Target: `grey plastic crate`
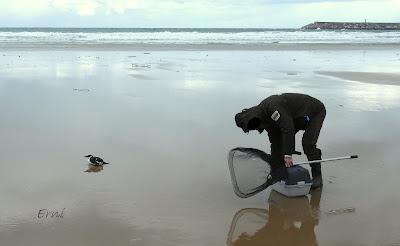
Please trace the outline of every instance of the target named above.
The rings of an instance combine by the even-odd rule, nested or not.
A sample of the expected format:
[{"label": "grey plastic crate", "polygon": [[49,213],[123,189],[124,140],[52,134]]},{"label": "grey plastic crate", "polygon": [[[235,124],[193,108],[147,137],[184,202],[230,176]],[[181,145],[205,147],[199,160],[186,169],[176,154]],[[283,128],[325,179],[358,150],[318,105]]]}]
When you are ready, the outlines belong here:
[{"label": "grey plastic crate", "polygon": [[285,181],[281,181],[272,185],[272,189],[286,196],[291,197],[303,196],[308,195],[312,184],[312,182],[307,183],[303,181],[297,182],[299,183],[292,185],[287,185]]}]

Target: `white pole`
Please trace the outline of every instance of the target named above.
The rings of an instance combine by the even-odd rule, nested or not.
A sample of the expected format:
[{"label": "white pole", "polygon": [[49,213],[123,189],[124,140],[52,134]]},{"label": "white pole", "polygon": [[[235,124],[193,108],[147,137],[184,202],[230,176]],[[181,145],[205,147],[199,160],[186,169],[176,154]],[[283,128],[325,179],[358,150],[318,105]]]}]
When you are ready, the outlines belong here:
[{"label": "white pole", "polygon": [[339,157],[334,158],[330,158],[318,160],[302,162],[295,163],[292,165],[301,165],[317,163],[324,162],[334,161],[341,160],[351,159],[358,158],[358,155],[353,155],[349,156]]}]

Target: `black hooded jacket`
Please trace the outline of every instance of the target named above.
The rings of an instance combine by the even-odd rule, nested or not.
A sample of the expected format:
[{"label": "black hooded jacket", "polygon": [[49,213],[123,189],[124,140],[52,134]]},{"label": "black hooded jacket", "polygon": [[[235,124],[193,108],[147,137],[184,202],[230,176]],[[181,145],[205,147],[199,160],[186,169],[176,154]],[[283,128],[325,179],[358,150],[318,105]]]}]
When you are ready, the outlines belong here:
[{"label": "black hooded jacket", "polygon": [[285,154],[290,155],[295,153],[295,135],[296,131],[303,129],[304,131],[307,121],[325,110],[324,104],[317,99],[307,95],[295,93],[286,93],[284,94],[271,96],[262,101],[259,105],[242,111],[235,116],[236,125],[241,128],[245,132],[249,132],[249,130],[254,130],[249,124],[250,121],[258,121],[268,133],[271,144],[275,141],[272,136],[281,132],[283,152]]}]

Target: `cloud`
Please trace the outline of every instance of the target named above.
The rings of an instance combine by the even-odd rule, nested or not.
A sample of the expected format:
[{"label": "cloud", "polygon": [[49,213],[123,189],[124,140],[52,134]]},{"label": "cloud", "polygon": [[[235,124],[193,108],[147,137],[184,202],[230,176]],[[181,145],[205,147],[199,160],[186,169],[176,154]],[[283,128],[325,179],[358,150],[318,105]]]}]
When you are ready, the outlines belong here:
[{"label": "cloud", "polygon": [[278,0],[244,0],[240,1],[224,0],[14,0],[10,1],[0,0],[0,25],[7,26],[30,26],[34,25],[49,26],[133,27],[299,27],[314,21],[363,21],[365,17],[369,21],[380,21],[395,22],[400,20],[400,0]]},{"label": "cloud", "polygon": [[79,15],[80,16],[92,16],[96,14],[96,9],[98,9],[101,5],[102,4],[98,1],[94,0],[53,0],[52,3],[52,7],[57,10],[66,11],[72,11]]},{"label": "cloud", "polygon": [[91,16],[95,14],[96,9],[97,7],[98,9],[99,5],[96,1],[92,0],[84,0],[86,1],[81,1],[81,2],[77,4],[76,8],[77,12],[80,16]]},{"label": "cloud", "polygon": [[[314,3],[331,2],[349,2],[360,1],[358,0],[258,0],[258,2],[263,3],[268,3],[281,4],[285,4],[289,3],[293,4],[304,3]],[[367,0],[366,0],[364,1],[369,1]]]},{"label": "cloud", "polygon": [[365,20],[373,22],[398,22],[400,18],[399,0],[393,0],[371,1],[365,0],[367,1],[362,1],[334,2],[318,2],[300,5],[292,5],[294,17],[301,19],[309,20],[313,17],[313,21],[359,21],[361,22]]},{"label": "cloud", "polygon": [[53,7],[57,9],[64,10],[69,10],[71,7],[71,2],[68,0],[54,0],[52,3]]},{"label": "cloud", "polygon": [[116,0],[112,1],[106,1],[105,3],[105,7],[108,14],[111,12],[114,12],[118,14],[124,14],[127,10],[140,8],[140,7],[144,4],[137,0]]},{"label": "cloud", "polygon": [[121,15],[125,14],[128,10],[140,9],[144,11],[151,11],[152,9],[167,8],[171,7],[173,5],[177,2],[173,0],[169,0],[161,2],[153,0],[52,0],[52,7],[56,10],[66,11],[73,12],[81,16],[92,16],[98,14],[103,14],[108,16],[113,14],[117,14]]},{"label": "cloud", "polygon": [[0,1],[0,14],[17,15],[39,15],[48,10],[50,5],[50,0],[34,0],[36,1],[28,0],[12,0],[10,1]]}]

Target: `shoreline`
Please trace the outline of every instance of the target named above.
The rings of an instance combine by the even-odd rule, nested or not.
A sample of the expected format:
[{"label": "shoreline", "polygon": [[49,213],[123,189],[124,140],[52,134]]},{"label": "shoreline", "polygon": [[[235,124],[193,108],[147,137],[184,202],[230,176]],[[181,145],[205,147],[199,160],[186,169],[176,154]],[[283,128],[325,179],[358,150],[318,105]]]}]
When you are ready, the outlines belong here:
[{"label": "shoreline", "polygon": [[48,50],[77,50],[110,51],[125,51],[136,50],[159,51],[184,51],[229,50],[258,51],[267,50],[274,51],[319,50],[323,51],[328,50],[332,51],[339,50],[389,50],[398,49],[400,52],[400,43],[387,43],[383,44],[377,43],[370,43],[366,44],[360,43],[281,43],[237,44],[218,43],[210,44],[146,44],[142,43],[130,44],[90,44],[62,43],[58,44],[28,43],[23,44],[11,43],[9,44],[0,44],[0,51],[25,50],[33,51]]}]

